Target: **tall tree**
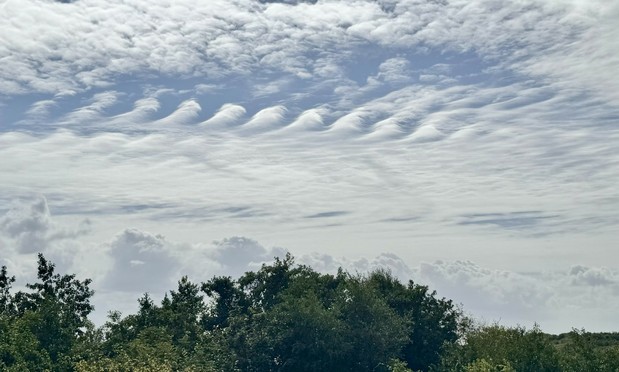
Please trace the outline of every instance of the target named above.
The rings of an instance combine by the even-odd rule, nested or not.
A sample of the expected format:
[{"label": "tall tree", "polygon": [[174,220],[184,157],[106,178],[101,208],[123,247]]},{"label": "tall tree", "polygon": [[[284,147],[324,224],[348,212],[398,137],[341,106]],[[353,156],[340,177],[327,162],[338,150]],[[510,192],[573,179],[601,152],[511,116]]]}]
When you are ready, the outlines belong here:
[{"label": "tall tree", "polygon": [[0,316],[7,316],[14,313],[14,299],[11,293],[12,284],[16,281],[14,276],[9,276],[7,270],[7,266],[2,266],[0,270]]},{"label": "tall tree", "polygon": [[426,371],[440,360],[445,345],[455,342],[459,337],[458,331],[462,316],[461,312],[450,300],[438,298],[435,291],[430,291],[428,287],[416,284],[411,280],[406,286],[386,270],[376,270],[369,275],[368,284],[375,289],[392,309],[406,321],[408,332],[408,340],[402,351],[402,356],[412,370]]},{"label": "tall tree", "polygon": [[81,281],[76,279],[74,275],[62,275],[55,273],[55,265],[47,260],[39,253],[37,275],[38,281],[32,284],[27,284],[28,292],[19,291],[12,297],[10,293],[10,285],[14,280],[13,276],[9,278],[4,267],[0,272],[0,300],[2,304],[3,316],[16,326],[12,328],[23,341],[32,346],[36,344],[39,349],[49,356],[52,363],[60,368],[67,368],[70,364],[71,350],[90,324],[87,317],[94,308],[89,302],[93,292],[89,286],[92,280],[88,279]]}]

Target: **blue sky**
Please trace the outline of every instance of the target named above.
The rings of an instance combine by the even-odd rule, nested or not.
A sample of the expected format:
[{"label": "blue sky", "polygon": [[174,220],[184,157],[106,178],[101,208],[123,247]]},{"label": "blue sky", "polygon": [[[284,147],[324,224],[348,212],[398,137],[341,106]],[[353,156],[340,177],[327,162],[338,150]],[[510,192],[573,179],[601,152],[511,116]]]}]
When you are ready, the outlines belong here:
[{"label": "blue sky", "polygon": [[184,274],[201,281],[221,273],[237,275],[287,251],[318,269],[332,272],[340,265],[354,272],[386,266],[403,279],[425,283],[458,302],[475,317],[510,325],[539,323],[544,330],[559,332],[581,327],[617,332],[616,310],[619,305],[619,272],[617,246],[619,235],[619,34],[619,3],[606,1],[380,0],[257,1],[253,0],[167,1],[121,0],[1,0],[0,11],[0,262],[24,281],[32,277],[36,252],[42,251],[62,269],[95,279],[98,322],[114,307],[130,311],[143,291],[161,294]]}]

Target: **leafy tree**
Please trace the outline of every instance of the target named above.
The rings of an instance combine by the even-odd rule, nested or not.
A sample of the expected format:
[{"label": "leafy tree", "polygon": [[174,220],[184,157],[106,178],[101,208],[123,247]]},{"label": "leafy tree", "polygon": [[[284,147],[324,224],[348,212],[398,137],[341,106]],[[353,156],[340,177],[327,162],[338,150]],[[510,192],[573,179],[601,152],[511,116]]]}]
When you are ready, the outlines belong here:
[{"label": "leafy tree", "polygon": [[390,359],[398,356],[402,347],[406,342],[407,327],[404,321],[384,300],[365,278],[349,276],[340,271],[337,276],[319,274],[305,266],[296,266],[291,256],[287,256],[284,260],[276,259],[273,265],[263,265],[258,272],[248,272],[236,281],[223,277],[214,278],[203,285],[203,290],[214,300],[205,323],[210,330],[224,335],[230,349],[235,353],[240,369],[248,371],[315,371],[330,370],[353,371],[372,371],[386,370]]},{"label": "leafy tree", "polygon": [[411,279],[407,286],[401,283],[386,270],[376,270],[369,275],[369,285],[376,289],[392,309],[407,322],[408,340],[402,352],[403,359],[411,369],[426,371],[432,365],[439,362],[445,345],[455,342],[459,337],[458,329],[463,316],[450,300],[436,298],[436,291],[430,292],[427,286],[417,285]]},{"label": "leafy tree", "polygon": [[599,342],[596,342],[594,335],[583,330],[574,330],[569,333],[567,343],[560,348],[561,364],[562,370],[566,372],[585,371],[615,372],[619,370],[619,345],[605,345],[599,346]]},{"label": "leafy tree", "polygon": [[451,351],[446,354],[436,371],[461,371],[467,368],[481,368],[486,363],[494,367],[507,366],[517,371],[534,371],[547,372],[561,371],[558,354],[548,338],[537,326],[530,330],[520,327],[510,328],[496,325],[473,328],[466,336],[464,344],[460,345],[454,344]]},{"label": "leafy tree", "polygon": [[407,363],[404,361],[397,359],[392,359],[389,364],[389,372],[413,372],[412,370],[407,367]]},{"label": "leafy tree", "polygon": [[39,371],[50,370],[52,367],[52,362],[49,355],[46,350],[42,348],[40,343],[36,336],[31,330],[30,324],[33,322],[29,318],[34,314],[29,314],[22,318],[9,318],[5,316],[0,316],[0,370],[5,371]]},{"label": "leafy tree", "polygon": [[2,266],[0,270],[0,315],[4,315],[7,316],[15,313],[14,304],[14,299],[11,293],[12,284],[16,281],[14,276],[8,276],[7,270],[6,266]]},{"label": "leafy tree", "polygon": [[178,287],[176,291],[170,291],[170,297],[165,296],[161,309],[160,324],[165,327],[172,336],[173,342],[177,345],[188,351],[192,351],[198,340],[201,331],[199,323],[205,308],[203,300],[203,296],[199,294],[200,290],[199,285],[190,282],[185,275],[178,283]]},{"label": "leafy tree", "polygon": [[407,344],[407,325],[405,320],[381,298],[380,294],[373,288],[365,278],[351,276],[342,287],[334,306],[340,313],[341,320],[346,323],[347,332],[346,337],[348,346],[345,350],[350,350],[347,369],[351,371],[386,371],[390,360],[399,356],[401,348]]},{"label": "leafy tree", "polygon": [[466,372],[515,372],[515,371],[508,362],[501,364],[493,364],[489,362],[482,358],[483,359],[478,359],[471,363],[466,366],[465,369]]},{"label": "leafy tree", "polygon": [[244,293],[238,287],[231,277],[215,277],[208,282],[202,284],[202,290],[210,297],[214,299],[214,305],[208,310],[208,314],[202,318],[203,326],[207,329],[212,330],[229,326],[229,319],[240,311],[245,313],[247,309]]},{"label": "leafy tree", "polygon": [[293,257],[288,252],[283,260],[277,257],[273,265],[263,265],[259,271],[255,272],[248,272],[237,280],[237,282],[241,291],[245,294],[250,305],[254,311],[267,311],[279,302],[279,296],[288,286],[299,269],[293,269],[294,263]]},{"label": "leafy tree", "polygon": [[346,342],[343,322],[338,316],[337,312],[326,308],[314,293],[308,293],[300,298],[288,296],[267,315],[265,323],[266,333],[273,344],[272,349],[275,356],[274,360],[278,371],[314,371],[335,370],[341,367],[341,361],[346,354]]},{"label": "leafy tree", "polygon": [[76,334],[81,334],[82,330],[88,323],[87,317],[94,308],[90,303],[90,299],[94,293],[89,287],[92,281],[88,279],[81,281],[75,279],[75,275],[61,275],[54,273],[55,265],[45,259],[43,255],[38,253],[38,272],[37,276],[40,282],[25,285],[33,292],[18,292],[14,299],[19,315],[29,311],[37,312],[48,306],[54,307],[64,327]]},{"label": "leafy tree", "polygon": [[[54,272],[56,266],[46,260],[43,255],[38,254],[38,282],[25,285],[31,291],[27,292],[19,291],[13,297],[10,292],[10,287],[15,279],[8,276],[4,266],[0,272],[0,295],[1,315],[3,319],[11,324],[8,331],[8,337],[15,337],[14,345],[23,345],[6,355],[14,355],[4,362],[7,368],[18,368],[20,358],[27,360],[39,360],[41,365],[46,365],[45,360],[50,359],[52,364],[62,369],[68,369],[71,363],[71,350],[76,345],[90,323],[87,318],[93,307],[90,303],[90,299],[93,294],[89,287],[90,279],[82,281],[75,279],[75,275],[59,275]],[[19,356],[18,353],[26,353],[30,357]],[[33,348],[37,348],[37,353],[33,352]]]}]

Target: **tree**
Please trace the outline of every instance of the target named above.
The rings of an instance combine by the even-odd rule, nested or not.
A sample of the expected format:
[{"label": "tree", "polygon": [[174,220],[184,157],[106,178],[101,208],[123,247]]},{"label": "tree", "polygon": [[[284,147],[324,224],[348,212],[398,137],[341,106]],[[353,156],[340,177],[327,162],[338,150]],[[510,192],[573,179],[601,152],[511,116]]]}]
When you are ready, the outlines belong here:
[{"label": "tree", "polygon": [[288,255],[282,261],[277,257],[272,265],[264,265],[256,272],[248,272],[236,281],[223,277],[217,277],[204,284],[202,288],[213,300],[206,319],[207,329],[223,336],[229,348],[234,352],[239,368],[245,371],[317,371],[328,370],[351,371],[387,371],[390,360],[398,356],[407,339],[407,324],[386,302],[364,277],[354,277],[339,271],[337,276],[318,274],[309,267],[295,265],[292,257]]},{"label": "tree", "polygon": [[200,290],[198,285],[190,282],[185,275],[178,283],[178,287],[176,291],[170,291],[170,298],[166,297],[162,303],[160,319],[160,323],[172,336],[172,340],[174,344],[189,352],[193,350],[198,340],[201,330],[199,324],[200,319],[204,313],[205,307],[203,301],[203,297],[199,294]]},{"label": "tree", "polygon": [[389,367],[389,361],[400,356],[402,348],[408,343],[408,331],[407,320],[399,315],[375,289],[367,278],[350,276],[340,287],[337,299],[334,304],[334,309],[339,312],[339,317],[346,324],[345,343],[345,348],[348,352],[346,371],[387,371]]},{"label": "tree", "polygon": [[561,366],[563,371],[568,372],[583,371],[587,371],[614,372],[619,370],[619,346],[616,344],[605,345],[604,343],[596,345],[596,341],[593,334],[589,333],[584,330],[574,330],[567,335],[567,342],[560,347]]},{"label": "tree", "polygon": [[57,306],[58,313],[60,320],[66,328],[79,335],[88,322],[88,315],[95,309],[90,303],[90,299],[94,293],[89,287],[91,283],[91,279],[86,279],[82,281],[75,279],[75,275],[61,275],[54,273],[55,269],[55,265],[44,258],[43,254],[38,253],[38,272],[37,276],[40,282],[25,285],[33,292],[26,293],[22,292],[18,292],[15,297],[16,305],[19,313],[22,314],[27,311],[39,311],[47,305]]},{"label": "tree", "polygon": [[468,364],[465,368],[465,372],[515,372],[515,371],[508,362],[503,364],[493,364],[489,362],[482,358],[483,359],[478,359],[473,362]]},{"label": "tree", "polygon": [[205,328],[210,330],[224,328],[229,326],[229,320],[235,313],[242,309],[244,313],[247,309],[247,306],[242,306],[246,303],[244,293],[238,287],[231,277],[214,277],[209,281],[202,284],[201,289],[208,296],[214,299],[214,306],[208,309],[208,314],[202,318],[202,323]]},{"label": "tree", "polygon": [[31,322],[29,318],[32,314],[22,318],[9,318],[5,316],[0,316],[0,370],[5,371],[36,371],[51,370],[52,366],[52,362],[46,350],[42,348],[36,336],[31,330]]},{"label": "tree", "polygon": [[4,315],[7,316],[12,314],[15,312],[14,305],[14,299],[11,293],[12,284],[16,281],[14,276],[8,276],[7,270],[7,266],[2,266],[0,270],[0,316]]},{"label": "tree", "polygon": [[2,319],[10,324],[7,330],[8,336],[15,346],[6,353],[4,363],[6,368],[18,368],[22,360],[39,360],[42,366],[48,360],[59,369],[67,369],[71,362],[71,351],[90,324],[87,317],[93,308],[89,301],[94,292],[89,288],[90,278],[82,281],[76,279],[74,275],[61,275],[54,273],[55,265],[45,259],[44,255],[38,254],[38,282],[27,285],[29,292],[18,291],[13,297],[10,292],[11,284],[15,281],[14,277],[9,277],[4,266],[0,272],[0,310]]},{"label": "tree", "polygon": [[342,361],[348,350],[346,341],[345,324],[339,317],[337,311],[325,307],[314,293],[308,293],[301,297],[288,296],[267,315],[266,325],[268,337],[273,341],[272,348],[279,371],[314,371],[335,370],[342,369]]},{"label": "tree", "polygon": [[453,350],[442,360],[442,365],[437,367],[436,371],[461,371],[471,367],[478,371],[486,364],[499,368],[512,368],[517,371],[557,372],[562,370],[559,363],[559,357],[556,350],[551,343],[549,339],[537,326],[530,330],[520,327],[510,328],[497,325],[475,327],[465,335],[465,343],[461,345],[453,345]]},{"label": "tree", "polygon": [[256,272],[248,272],[237,280],[239,288],[246,296],[250,306],[256,311],[266,311],[275,305],[279,300],[279,295],[287,288],[291,281],[298,272],[298,268],[293,270],[294,263],[294,259],[288,252],[283,260],[277,257],[273,265],[267,265],[263,264],[260,270]]},{"label": "tree", "polygon": [[409,369],[426,371],[440,360],[445,345],[455,342],[460,337],[458,332],[462,318],[461,312],[450,300],[437,298],[435,291],[430,292],[427,286],[415,284],[411,279],[407,287],[391,275],[387,270],[376,270],[368,276],[368,285],[375,289],[390,307],[401,317],[406,321],[408,333],[408,339],[402,351],[403,360],[407,362]]}]

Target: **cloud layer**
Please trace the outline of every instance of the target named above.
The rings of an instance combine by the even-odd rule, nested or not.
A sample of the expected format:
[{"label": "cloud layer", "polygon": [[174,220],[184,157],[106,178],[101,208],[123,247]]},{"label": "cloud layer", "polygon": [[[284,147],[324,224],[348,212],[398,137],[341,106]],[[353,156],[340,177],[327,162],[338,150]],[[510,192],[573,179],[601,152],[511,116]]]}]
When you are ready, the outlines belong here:
[{"label": "cloud layer", "polygon": [[[614,260],[619,201],[616,186],[619,179],[619,48],[618,5],[603,1],[502,1],[342,0],[294,1],[214,0],[197,4],[187,0],[148,2],[143,0],[7,1],[0,5],[0,147],[0,245],[3,261],[20,273],[29,271],[27,262],[36,251],[45,251],[67,268],[80,269],[101,279],[103,296],[127,296],[134,291],[164,289],[182,274],[227,273],[235,276],[283,252],[284,246],[323,271],[342,265],[363,271],[384,264],[402,276],[419,277],[487,317],[510,317],[510,321],[549,320],[556,329],[570,327],[567,311],[554,322],[548,314],[566,308],[590,327],[616,327],[607,315],[614,304],[596,300],[599,296],[616,297],[617,267],[605,267]],[[585,314],[594,312],[600,321],[586,323]],[[568,299],[587,299],[587,308]]]}]

